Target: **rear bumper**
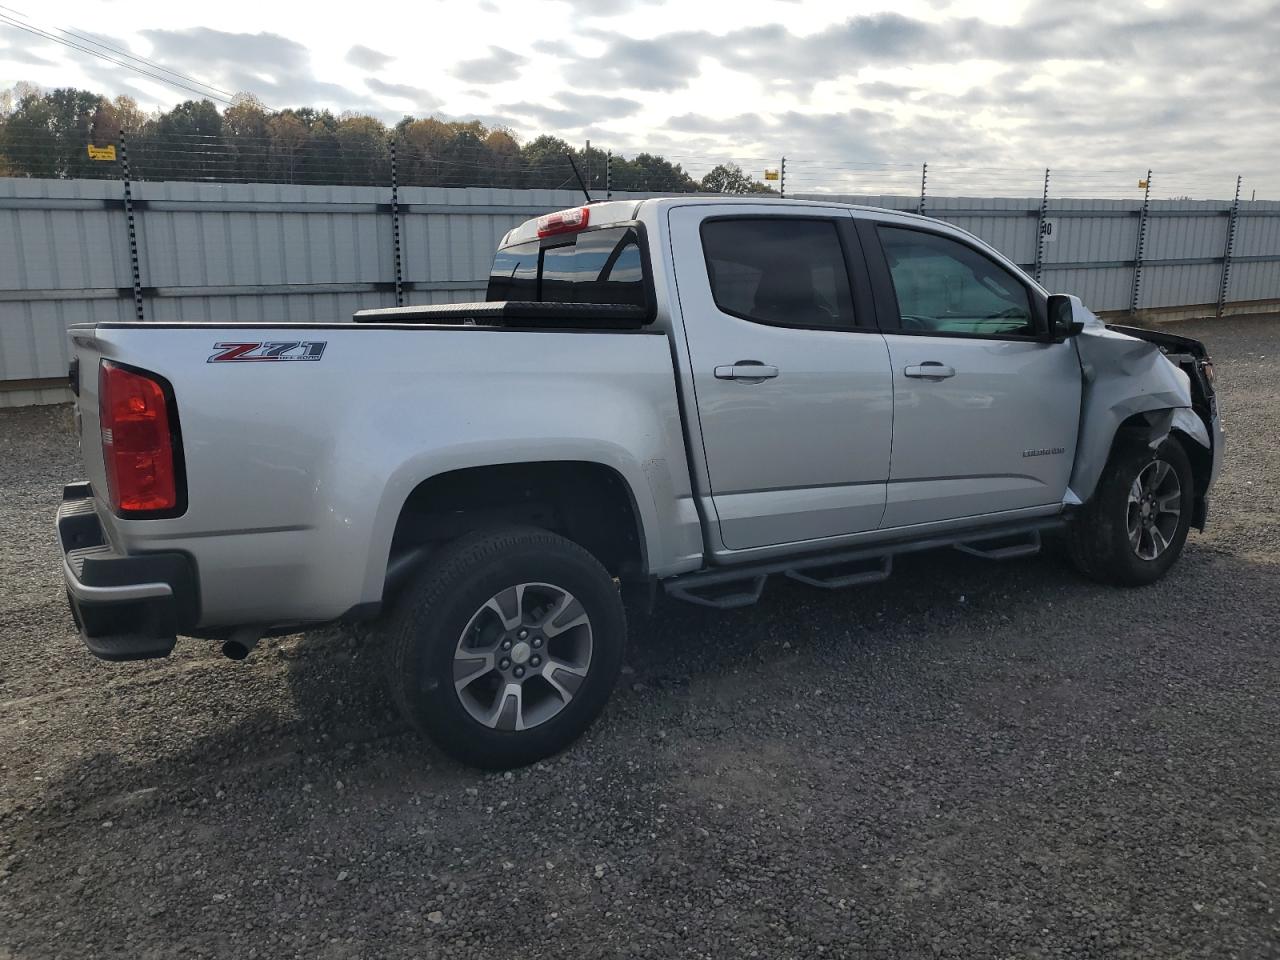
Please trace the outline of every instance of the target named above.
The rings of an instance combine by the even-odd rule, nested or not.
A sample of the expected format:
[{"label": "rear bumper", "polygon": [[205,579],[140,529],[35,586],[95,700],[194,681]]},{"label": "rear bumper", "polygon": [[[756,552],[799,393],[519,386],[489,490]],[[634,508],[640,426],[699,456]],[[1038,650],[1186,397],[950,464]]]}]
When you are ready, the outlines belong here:
[{"label": "rear bumper", "polygon": [[105,660],[124,661],[167,656],[172,651],[178,634],[192,629],[200,618],[195,564],[187,554],[173,552],[124,555],[115,552],[104,533],[91,487],[86,481],[66,485],[55,521],[63,557],[63,572],[70,608],[83,640],[93,654]]}]

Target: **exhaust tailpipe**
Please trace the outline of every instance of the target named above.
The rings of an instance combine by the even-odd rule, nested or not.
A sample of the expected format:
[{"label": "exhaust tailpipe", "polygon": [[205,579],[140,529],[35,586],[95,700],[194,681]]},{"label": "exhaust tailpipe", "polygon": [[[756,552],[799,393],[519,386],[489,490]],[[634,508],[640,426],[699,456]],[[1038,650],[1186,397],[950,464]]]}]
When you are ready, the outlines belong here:
[{"label": "exhaust tailpipe", "polygon": [[256,646],[263,635],[264,631],[263,627],[242,627],[235,630],[222,645],[221,652],[228,658],[235,661],[245,660]]}]

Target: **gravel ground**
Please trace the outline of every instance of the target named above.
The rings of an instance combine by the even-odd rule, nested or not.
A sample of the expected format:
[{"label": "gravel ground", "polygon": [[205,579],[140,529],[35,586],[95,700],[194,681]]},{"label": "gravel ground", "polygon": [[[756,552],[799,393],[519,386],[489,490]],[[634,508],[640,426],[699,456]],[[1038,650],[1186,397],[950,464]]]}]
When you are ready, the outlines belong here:
[{"label": "gravel ground", "polygon": [[1194,535],[1173,574],[1155,587],[1127,592],[1084,583],[1055,555],[996,566],[951,552],[905,558],[888,583],[833,595],[775,581],[758,607],[722,614],[663,601],[652,618],[635,620],[627,674],[603,720],[566,755],[510,775],[480,774],[447,761],[391,715],[378,682],[378,650],[330,630],[269,641],[242,665],[223,660],[208,642],[185,641],[168,661],[115,665],[97,662],[81,647],[65,612],[50,525],[61,482],[80,474],[66,408],[0,413],[0,958],[765,957],[1280,957],[1280,676],[1275,629],[1280,613],[1280,323],[1240,319],[1171,326],[1210,342],[1231,440],[1207,535]]}]

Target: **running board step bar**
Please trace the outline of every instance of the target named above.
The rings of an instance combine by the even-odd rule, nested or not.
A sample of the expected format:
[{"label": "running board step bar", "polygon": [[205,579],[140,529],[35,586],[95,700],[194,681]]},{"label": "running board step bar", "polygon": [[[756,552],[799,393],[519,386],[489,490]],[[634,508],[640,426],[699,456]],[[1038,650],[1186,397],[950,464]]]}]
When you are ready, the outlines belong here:
[{"label": "running board step bar", "polygon": [[667,580],[663,585],[668,595],[694,604],[720,609],[731,609],[752,605],[760,599],[769,576],[777,572],[804,584],[825,589],[834,589],[883,581],[890,576],[894,555],[952,546],[965,553],[987,559],[1000,560],[1032,555],[1041,549],[1041,531],[1060,528],[1066,521],[1061,516],[978,531],[968,530],[951,535],[885,544],[872,547],[747,565],[715,567]]},{"label": "running board step bar", "polygon": [[1040,530],[1032,530],[1025,534],[989,537],[978,540],[970,540],[955,544],[955,549],[967,554],[986,559],[1003,560],[1032,555],[1039,553],[1042,546]]},{"label": "running board step bar", "polygon": [[840,589],[846,587],[873,583],[889,579],[892,567],[892,555],[876,557],[839,563],[822,562],[815,564],[797,565],[785,571],[785,575],[789,578],[808,585],[825,589]]},{"label": "running board step bar", "polygon": [[706,581],[685,585],[670,582],[664,585],[667,592],[672,596],[693,604],[721,609],[731,609],[753,605],[759,600],[769,575],[744,576],[735,570],[733,576],[724,580]]}]

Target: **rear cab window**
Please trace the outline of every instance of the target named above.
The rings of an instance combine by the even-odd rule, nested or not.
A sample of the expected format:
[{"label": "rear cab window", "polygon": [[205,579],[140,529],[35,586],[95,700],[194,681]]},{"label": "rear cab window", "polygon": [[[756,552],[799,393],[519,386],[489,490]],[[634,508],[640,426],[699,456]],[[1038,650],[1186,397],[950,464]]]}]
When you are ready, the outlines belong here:
[{"label": "rear cab window", "polygon": [[586,230],[572,235],[559,235],[506,247],[498,251],[493,262],[486,292],[486,301],[511,301],[608,304],[648,307],[651,303],[651,282],[642,231],[629,224]]}]

